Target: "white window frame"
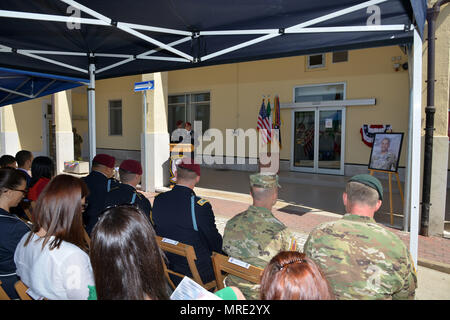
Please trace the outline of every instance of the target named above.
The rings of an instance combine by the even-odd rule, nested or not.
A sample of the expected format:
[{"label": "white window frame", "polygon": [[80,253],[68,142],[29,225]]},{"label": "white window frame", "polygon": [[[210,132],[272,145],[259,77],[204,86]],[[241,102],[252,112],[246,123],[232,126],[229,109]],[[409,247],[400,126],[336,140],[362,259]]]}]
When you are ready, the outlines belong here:
[{"label": "white window frame", "polygon": [[[195,105],[204,103],[208,102],[209,106],[209,122],[211,125],[211,101],[212,103],[211,95],[211,91],[209,90],[203,90],[205,91],[186,92],[169,94],[168,97],[175,96],[180,96],[184,95],[185,97],[185,102],[183,103],[169,103],[168,101],[168,106],[183,106],[184,104],[185,110],[185,121],[190,122],[192,122],[191,123],[193,127],[195,119],[193,119],[194,112],[193,107],[195,107]],[[207,101],[197,102],[193,102],[191,97],[198,94],[209,94],[209,100]],[[190,106],[189,111],[188,113],[188,106]],[[189,99],[186,97],[190,95]],[[208,127],[206,130],[209,129]],[[166,120],[169,121],[169,119]],[[205,130],[205,128],[202,129]],[[168,126],[169,128],[169,123]]]},{"label": "white window frame", "polygon": [[[326,65],[326,54],[324,53],[320,54],[316,54],[310,55],[307,56],[307,69],[310,70],[321,68],[324,68]],[[322,61],[323,63],[319,65],[311,65],[310,62],[310,57],[313,56],[317,56],[320,55],[322,56]]]},{"label": "white window frame", "polygon": [[[293,106],[291,113],[292,122],[291,125],[291,146],[290,169],[292,171],[326,174],[343,175],[345,174],[345,156],[346,148],[345,144],[346,138],[346,106],[317,106],[317,102],[303,102],[300,104],[295,104],[295,89],[302,87],[309,87],[333,85],[343,85],[343,100],[346,100],[347,84],[346,82],[338,82],[334,83],[323,83],[308,85],[295,86],[293,89]],[[317,158],[319,147],[318,127],[319,113],[321,111],[327,111],[330,110],[342,110],[342,125],[341,148],[341,164],[340,169],[324,169],[318,167],[318,158]],[[294,166],[294,141],[295,139],[293,131],[295,127],[295,112],[299,111],[314,111],[315,113],[314,159],[314,164],[313,168],[304,167],[304,168]]]},{"label": "white window frame", "polygon": [[[108,100],[108,136],[123,136],[123,100],[121,99],[110,99],[112,100]],[[111,131],[111,102],[117,102],[115,101],[120,101],[121,107],[120,105],[121,115],[121,124],[122,122],[121,133],[119,134],[112,134]],[[118,109],[117,107],[116,109]]]},{"label": "white window frame", "polygon": [[[292,101],[293,104],[297,104],[295,101],[295,96],[296,90],[297,88],[312,87],[322,86],[335,85],[342,85],[344,86],[343,93],[343,99],[341,100],[346,100],[346,93],[347,83],[344,81],[340,82],[328,83],[326,83],[311,84],[294,86],[293,90]],[[312,106],[316,106],[317,102],[310,101],[312,102],[301,102],[302,106],[305,105],[305,107]],[[340,100],[333,100],[336,101],[342,101]]]}]

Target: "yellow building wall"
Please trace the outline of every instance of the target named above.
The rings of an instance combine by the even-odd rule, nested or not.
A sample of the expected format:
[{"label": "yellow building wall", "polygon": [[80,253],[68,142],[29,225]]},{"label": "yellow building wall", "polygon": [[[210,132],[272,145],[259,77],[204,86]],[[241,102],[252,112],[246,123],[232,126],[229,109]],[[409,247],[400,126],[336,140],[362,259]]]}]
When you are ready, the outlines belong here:
[{"label": "yellow building wall", "polygon": [[[130,76],[107,80],[101,80],[96,82],[96,90],[95,94],[96,102],[96,124],[97,148],[135,150],[140,150],[140,134],[142,130],[142,93],[134,93],[134,82],[141,82],[141,75]],[[109,117],[108,108],[110,100],[122,100],[122,136],[109,136],[108,119]]]},{"label": "yellow building wall", "polygon": [[[367,164],[370,154],[370,148],[363,144],[359,131],[363,124],[391,124],[395,132],[405,132],[400,165],[405,166],[409,101],[408,72],[401,69],[397,73],[393,67],[392,57],[401,57],[401,64],[408,60],[399,47],[383,47],[369,49],[349,51],[348,62],[331,64],[331,53],[326,55],[326,68],[306,71],[306,57],[302,56],[241,63],[174,71],[169,72],[169,94],[174,94],[209,91],[211,94],[210,127],[222,130],[225,137],[225,129],[241,128],[245,130],[249,128],[256,128],[257,116],[261,105],[262,97],[270,95],[272,108],[274,95],[279,95],[281,103],[291,103],[293,99],[293,90],[295,86],[341,82],[346,82],[346,99],[376,98],[376,106],[360,106],[346,107],[346,144],[345,163],[356,164]],[[291,156],[291,131],[292,111],[284,108],[281,112],[282,126],[281,130],[283,146],[280,155],[280,159],[289,160]]]},{"label": "yellow building wall", "polygon": [[45,100],[51,103],[51,96],[46,96],[41,98],[30,100],[10,106],[6,107],[5,112],[5,131],[13,132],[17,131],[19,139],[20,148],[31,151],[42,151],[43,147],[42,132],[43,119],[42,112],[42,107]]},{"label": "yellow building wall", "polygon": [[[87,100],[86,87],[80,87],[82,88],[72,89],[72,126],[77,129],[77,133],[84,139],[83,137],[88,137],[88,115]],[[83,141],[83,143],[88,141]]]}]

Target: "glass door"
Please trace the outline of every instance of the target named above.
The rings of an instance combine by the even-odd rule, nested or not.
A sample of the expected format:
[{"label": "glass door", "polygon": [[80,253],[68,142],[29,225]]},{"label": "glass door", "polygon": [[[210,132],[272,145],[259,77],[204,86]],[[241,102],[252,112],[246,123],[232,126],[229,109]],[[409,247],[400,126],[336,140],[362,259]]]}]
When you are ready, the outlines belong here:
[{"label": "glass door", "polygon": [[344,175],[344,141],[345,107],[315,107],[298,109],[293,111],[293,152],[291,169],[296,171]]},{"label": "glass door", "polygon": [[294,112],[294,140],[293,165],[295,169],[306,172],[314,172],[315,164],[314,165],[315,137],[315,109],[308,109],[306,110],[298,111]]},{"label": "glass door", "polygon": [[318,109],[318,132],[319,147],[317,160],[318,164],[317,163],[318,168],[317,172],[322,173],[339,174],[343,174],[342,148],[343,142],[342,128],[343,120],[343,109],[333,110],[328,110]]}]

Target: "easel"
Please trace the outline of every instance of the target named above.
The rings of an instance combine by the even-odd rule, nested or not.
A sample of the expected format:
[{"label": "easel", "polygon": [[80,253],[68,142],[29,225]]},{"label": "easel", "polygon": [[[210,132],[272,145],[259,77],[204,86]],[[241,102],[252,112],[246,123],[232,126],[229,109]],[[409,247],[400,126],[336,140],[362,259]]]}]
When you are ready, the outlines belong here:
[{"label": "easel", "polygon": [[395,174],[401,197],[402,201],[402,206],[404,202],[403,194],[400,182],[398,173],[397,172],[385,171],[383,170],[369,169],[370,175],[372,175],[373,177],[374,172],[379,172],[388,173],[389,177],[389,189],[390,209],[390,223],[393,227],[394,223],[393,214],[392,192],[392,185],[391,178],[392,174]]}]

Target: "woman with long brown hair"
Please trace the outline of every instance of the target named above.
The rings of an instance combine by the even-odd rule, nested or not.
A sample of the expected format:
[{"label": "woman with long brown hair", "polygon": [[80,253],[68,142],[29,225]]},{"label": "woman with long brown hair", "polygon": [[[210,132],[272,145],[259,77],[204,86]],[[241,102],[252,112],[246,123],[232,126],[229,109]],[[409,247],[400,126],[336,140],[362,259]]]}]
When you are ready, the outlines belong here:
[{"label": "woman with long brown hair", "polygon": [[262,300],[334,300],[334,296],[327,280],[317,265],[303,253],[295,251],[282,251],[272,258],[264,270],[261,281],[260,295]]},{"label": "woman with long brown hair", "polygon": [[65,174],[54,177],[43,190],[37,202],[33,215],[33,230],[24,236],[17,247],[14,258],[17,268],[17,273],[21,279],[31,290],[31,295],[37,298],[58,299],[87,299],[89,294],[89,285],[93,285],[93,279],[92,270],[87,252],[87,246],[84,239],[84,231],[82,221],[82,213],[88,191],[86,185],[81,179]]},{"label": "woman with long brown hair", "polygon": [[[129,205],[121,205],[105,209],[91,234],[90,256],[95,280],[96,298],[100,300],[142,300],[146,299],[157,300],[164,300],[168,299],[167,283],[164,273],[162,261],[162,254],[156,241],[155,231],[146,217],[137,207]],[[95,299],[94,291],[90,299]]]}]

